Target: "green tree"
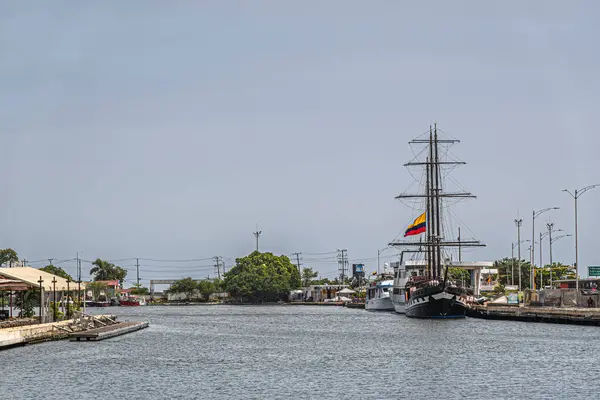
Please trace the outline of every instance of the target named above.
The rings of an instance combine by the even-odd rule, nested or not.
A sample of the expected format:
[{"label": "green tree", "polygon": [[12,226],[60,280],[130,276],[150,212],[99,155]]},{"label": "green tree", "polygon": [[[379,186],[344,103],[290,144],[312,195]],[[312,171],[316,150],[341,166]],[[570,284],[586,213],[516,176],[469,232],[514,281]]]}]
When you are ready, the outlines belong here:
[{"label": "green tree", "polygon": [[39,269],[48,273],[73,281],[73,279],[71,275],[66,272],[63,268],[55,266],[51,264]]},{"label": "green tree", "polygon": [[459,267],[449,267],[448,270],[448,275],[449,279],[450,279],[461,282],[465,281],[465,286],[469,286],[470,284],[470,275],[469,271]]},{"label": "green tree", "polygon": [[201,281],[197,283],[197,286],[198,290],[205,300],[208,300],[209,296],[217,291],[214,283],[208,280],[201,280]]},{"label": "green tree", "polygon": [[18,263],[19,259],[17,254],[16,251],[11,248],[6,248],[8,249],[0,249],[0,267],[4,266],[5,265],[9,265]]},{"label": "green tree", "polygon": [[103,282],[98,282],[94,281],[94,282],[89,283],[86,290],[91,290],[92,292],[92,296],[95,302],[97,300],[99,296],[102,291],[107,289],[109,287]]},{"label": "green tree", "polygon": [[131,287],[130,293],[133,295],[143,296],[149,294],[149,289],[136,284],[132,289]]},{"label": "green tree", "polygon": [[39,302],[40,298],[39,291],[31,289],[32,290],[23,291],[16,295],[15,300],[15,308],[21,310],[20,314],[24,317],[29,318],[33,317],[35,315],[34,308],[39,306]]},{"label": "green tree", "polygon": [[219,279],[215,279],[211,282],[213,282],[215,289],[215,293],[223,290],[223,280]]},{"label": "green tree", "polygon": [[233,296],[241,299],[248,298],[252,301],[274,301],[287,298],[289,291],[300,286],[300,275],[297,269],[286,256],[275,256],[271,253],[261,253],[256,251],[247,256],[236,259],[236,265],[225,274],[225,278],[223,282],[224,289]]},{"label": "green tree", "polygon": [[198,285],[190,276],[175,282],[171,285],[171,287],[165,292],[173,294],[182,293],[186,295],[186,299],[189,301],[198,289]]},{"label": "green tree", "polygon": [[90,268],[90,273],[93,277],[94,281],[118,280],[122,286],[124,281],[127,274],[126,270],[114,264],[104,260],[96,259],[93,263],[94,267]]},{"label": "green tree", "polygon": [[301,278],[303,287],[307,287],[310,285],[312,280],[318,276],[318,272],[313,270],[312,268],[303,268],[302,270],[302,274]]},{"label": "green tree", "polygon": [[[545,265],[543,270],[536,268],[535,273],[535,280],[536,288],[539,288],[539,274],[543,274],[542,285],[547,286],[550,282],[550,273],[552,273],[552,281],[554,282],[561,279],[574,278],[574,270],[571,266],[567,266],[560,263],[553,263],[552,270],[549,265]],[[514,284],[518,286],[519,268],[517,259],[509,258],[505,258],[494,263],[499,272],[499,281],[502,286],[509,285],[513,282],[512,275],[514,270]],[[530,288],[531,267],[529,261],[521,260],[521,285],[522,289],[526,289]]]}]

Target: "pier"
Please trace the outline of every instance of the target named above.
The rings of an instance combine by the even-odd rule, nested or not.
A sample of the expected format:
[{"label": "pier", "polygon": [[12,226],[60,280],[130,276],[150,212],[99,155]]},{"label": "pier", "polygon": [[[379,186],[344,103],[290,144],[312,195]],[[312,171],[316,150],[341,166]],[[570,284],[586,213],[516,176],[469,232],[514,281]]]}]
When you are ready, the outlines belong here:
[{"label": "pier", "polygon": [[147,322],[122,322],[111,325],[108,325],[101,327],[79,332],[70,333],[70,341],[98,341],[143,329],[148,327],[149,323]]},{"label": "pier", "polygon": [[472,305],[467,309],[467,317],[496,320],[509,320],[529,322],[539,322],[569,324],[588,325],[600,326],[600,308],[586,308],[566,307],[556,308],[552,307],[500,306]]}]

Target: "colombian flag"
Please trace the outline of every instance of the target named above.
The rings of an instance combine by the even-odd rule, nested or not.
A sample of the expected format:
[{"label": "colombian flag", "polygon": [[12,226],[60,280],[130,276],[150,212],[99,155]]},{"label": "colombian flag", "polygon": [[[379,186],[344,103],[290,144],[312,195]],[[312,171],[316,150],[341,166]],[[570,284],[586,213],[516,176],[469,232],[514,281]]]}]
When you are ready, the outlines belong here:
[{"label": "colombian flag", "polygon": [[425,232],[426,232],[426,212],[425,212],[415,219],[413,223],[409,226],[405,232],[404,237],[408,236],[415,235]]}]

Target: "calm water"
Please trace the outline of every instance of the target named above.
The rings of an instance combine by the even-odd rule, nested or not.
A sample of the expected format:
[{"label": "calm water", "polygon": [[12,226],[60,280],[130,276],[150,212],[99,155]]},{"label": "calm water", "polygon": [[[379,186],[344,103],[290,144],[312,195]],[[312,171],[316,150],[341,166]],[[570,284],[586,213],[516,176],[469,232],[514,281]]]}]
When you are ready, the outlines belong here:
[{"label": "calm water", "polygon": [[448,321],[421,321],[390,313],[369,312],[335,307],[277,306],[198,306],[194,307],[168,307],[108,308],[122,320],[150,320],[150,328],[131,334],[95,343],[53,342],[1,351],[2,375],[0,379],[0,398],[91,399],[95,398],[254,399],[266,398],[297,399],[330,398],[340,399],[529,398],[598,398],[597,383],[600,376],[600,329],[592,327],[476,320]]}]

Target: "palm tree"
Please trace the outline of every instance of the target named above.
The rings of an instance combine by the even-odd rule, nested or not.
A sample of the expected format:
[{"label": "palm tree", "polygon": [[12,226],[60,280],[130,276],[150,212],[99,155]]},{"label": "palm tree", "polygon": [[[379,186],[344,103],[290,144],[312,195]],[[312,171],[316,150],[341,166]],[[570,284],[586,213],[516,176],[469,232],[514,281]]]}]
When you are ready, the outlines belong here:
[{"label": "palm tree", "polygon": [[110,280],[114,273],[114,268],[115,268],[114,264],[108,262],[100,259],[97,259],[92,263],[95,266],[90,270],[90,274],[94,276],[94,281]]}]

